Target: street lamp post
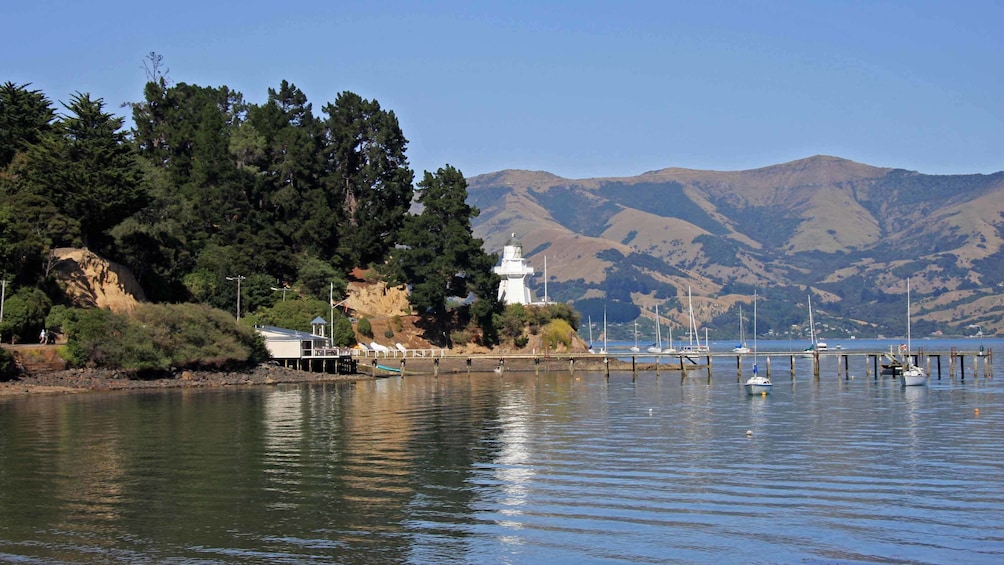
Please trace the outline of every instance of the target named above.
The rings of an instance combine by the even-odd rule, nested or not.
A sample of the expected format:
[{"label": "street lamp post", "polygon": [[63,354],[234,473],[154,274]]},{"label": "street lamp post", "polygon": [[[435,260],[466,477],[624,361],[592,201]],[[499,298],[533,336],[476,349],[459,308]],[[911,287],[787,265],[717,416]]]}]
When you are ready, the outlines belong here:
[{"label": "street lamp post", "polygon": [[280,288],[276,287],[269,287],[274,291],[280,291],[283,293],[282,296],[282,301],[285,301],[286,292],[292,289],[285,287]]},{"label": "street lamp post", "polygon": [[241,281],[247,278],[241,275],[237,275],[232,277],[228,276],[226,279],[232,281],[237,281],[237,289],[236,312],[236,318],[238,322],[240,318],[240,311],[241,289]]}]

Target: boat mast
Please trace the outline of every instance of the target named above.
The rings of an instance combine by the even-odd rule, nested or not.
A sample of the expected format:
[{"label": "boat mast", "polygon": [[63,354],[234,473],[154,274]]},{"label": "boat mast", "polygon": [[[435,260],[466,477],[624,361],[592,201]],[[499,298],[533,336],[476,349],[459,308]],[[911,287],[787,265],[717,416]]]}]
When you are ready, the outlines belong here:
[{"label": "boat mast", "polygon": [[810,340],[814,350],[816,345],[816,340],[814,332],[814,324],[811,303],[811,295],[807,295],[808,297],[809,320],[810,328]]},{"label": "boat mast", "polygon": [[658,311],[658,304],[656,304],[655,307],[656,329],[657,333],[657,346],[662,350],[661,331],[661,324]]},{"label": "boat mast", "polygon": [[754,354],[753,373],[755,377],[758,373],[757,368],[757,291],[755,288],[754,297],[754,346],[753,350]]},{"label": "boat mast", "polygon": [[[688,285],[688,300],[689,322],[689,343],[692,348],[693,346],[694,339],[696,332],[696,323],[693,312],[692,305],[691,289]],[[698,339],[698,346],[699,344],[699,336]]]},{"label": "boat mast", "polygon": [[907,363],[913,362],[910,359],[910,355],[912,351],[911,340],[911,320],[910,309],[911,305],[910,300],[910,277],[907,280]]}]

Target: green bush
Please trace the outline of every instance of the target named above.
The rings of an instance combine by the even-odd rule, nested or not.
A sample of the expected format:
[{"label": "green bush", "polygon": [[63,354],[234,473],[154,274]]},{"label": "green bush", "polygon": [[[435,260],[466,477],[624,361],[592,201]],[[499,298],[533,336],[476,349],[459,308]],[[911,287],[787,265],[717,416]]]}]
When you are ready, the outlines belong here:
[{"label": "green bush", "polygon": [[392,328],[389,328],[384,331],[384,336],[387,338],[393,338],[395,334]]},{"label": "green bush", "polygon": [[9,338],[11,343],[20,342],[37,342],[40,330],[44,328],[46,316],[52,305],[51,300],[39,289],[23,287],[7,297],[4,304],[4,316],[3,321],[0,325],[0,339]]},{"label": "green bush", "polygon": [[19,372],[17,365],[13,356],[10,352],[4,349],[0,349],[0,381],[10,380],[18,376]]},{"label": "green bush", "polygon": [[571,345],[572,336],[574,332],[568,322],[563,319],[555,319],[542,328],[542,335],[543,347],[547,349],[551,349],[561,345],[568,347]]},{"label": "green bush", "polygon": [[372,327],[368,319],[364,317],[359,319],[357,325],[357,331],[362,335],[372,338],[373,336]]},{"label": "green bush", "polygon": [[459,330],[451,332],[450,338],[454,346],[465,345],[471,342],[472,338],[471,333],[465,330]]},{"label": "green bush", "polygon": [[75,366],[85,366],[127,369],[141,374],[165,372],[173,368],[221,370],[249,366],[268,359],[268,354],[261,336],[252,328],[236,324],[230,313],[203,305],[191,304],[165,305],[143,304],[129,318],[103,309],[76,309],[67,313],[64,323],[68,341],[64,351],[68,361]]},{"label": "green bush", "polygon": [[346,347],[355,345],[357,341],[351,321],[343,315],[336,313],[335,320],[333,325],[332,336],[334,345]]}]

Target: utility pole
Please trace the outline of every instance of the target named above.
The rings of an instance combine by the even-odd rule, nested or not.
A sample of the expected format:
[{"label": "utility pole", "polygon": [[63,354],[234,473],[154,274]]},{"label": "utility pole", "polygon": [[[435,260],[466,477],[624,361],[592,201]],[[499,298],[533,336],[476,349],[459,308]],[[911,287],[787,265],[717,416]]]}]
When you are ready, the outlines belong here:
[{"label": "utility pole", "polygon": [[4,280],[0,280],[0,324],[3,320],[3,305],[5,301],[5,293],[7,280],[3,279]]},{"label": "utility pole", "polygon": [[226,279],[232,281],[237,280],[237,289],[236,312],[236,318],[238,322],[240,318],[240,314],[241,288],[241,281],[247,278],[241,275],[237,275],[232,277],[226,277]]}]

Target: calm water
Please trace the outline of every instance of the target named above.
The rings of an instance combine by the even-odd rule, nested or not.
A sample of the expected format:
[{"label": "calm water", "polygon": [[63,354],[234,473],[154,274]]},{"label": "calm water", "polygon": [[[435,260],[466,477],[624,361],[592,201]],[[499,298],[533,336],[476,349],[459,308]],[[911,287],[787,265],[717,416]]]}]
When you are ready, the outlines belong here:
[{"label": "calm water", "polygon": [[[889,378],[871,379],[861,373],[846,381],[827,369],[817,383],[801,365],[793,383],[787,373],[774,375],[775,391],[768,397],[747,397],[736,382],[734,367],[717,369],[710,383],[706,372],[612,373],[568,372],[417,376],[347,384],[0,399],[0,562],[108,562],[569,563],[1004,563],[1004,374],[998,359],[997,379],[932,380],[929,387],[905,389]],[[987,342],[1002,356],[1004,344]]]}]

